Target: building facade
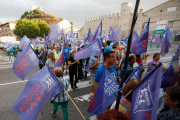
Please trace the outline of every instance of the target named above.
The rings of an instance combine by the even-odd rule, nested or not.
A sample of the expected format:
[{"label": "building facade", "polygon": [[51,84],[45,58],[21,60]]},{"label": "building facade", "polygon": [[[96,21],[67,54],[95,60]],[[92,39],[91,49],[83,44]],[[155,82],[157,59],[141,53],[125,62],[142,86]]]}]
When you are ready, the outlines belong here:
[{"label": "building facade", "polygon": [[[156,27],[156,23],[159,21],[167,20],[168,21],[166,27],[169,27],[172,33],[173,37],[171,41],[173,41],[180,40],[180,0],[170,0],[157,6],[151,9],[144,12],[143,13],[143,9],[140,9],[138,15],[138,19],[137,19],[134,31],[136,31],[138,34],[140,36],[147,23],[149,18],[150,18],[150,29],[149,27],[150,33],[150,37],[154,36],[154,32]],[[120,15],[118,14],[120,13],[115,13],[103,16],[101,16],[89,19],[86,19],[86,21],[83,27],[79,30],[80,36],[80,38],[84,38],[87,33],[89,28],[91,28],[91,31],[94,35],[94,33],[98,26],[101,20],[102,22],[102,30],[109,34],[110,27],[112,26],[112,28],[116,31],[121,25],[121,37],[124,38],[128,37],[128,36],[130,32],[132,19],[133,17],[133,13],[131,13],[132,9],[132,3],[130,2],[125,3],[121,4]],[[159,37],[160,37],[160,35],[156,35]]]},{"label": "building facade", "polygon": [[8,22],[4,24],[0,25],[0,37],[5,36],[16,36],[13,32],[14,28],[15,30],[16,21],[10,21],[12,22]]}]

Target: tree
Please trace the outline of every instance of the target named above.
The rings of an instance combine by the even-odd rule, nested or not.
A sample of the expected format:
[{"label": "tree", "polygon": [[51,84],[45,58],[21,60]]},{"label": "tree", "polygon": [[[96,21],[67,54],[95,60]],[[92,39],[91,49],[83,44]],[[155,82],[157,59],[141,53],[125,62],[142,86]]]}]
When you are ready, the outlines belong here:
[{"label": "tree", "polygon": [[15,27],[14,34],[21,38],[25,35],[29,38],[43,37],[44,32],[47,36],[50,30],[46,23],[40,20],[41,21],[35,20],[21,20],[23,19],[19,20],[18,21]]}]

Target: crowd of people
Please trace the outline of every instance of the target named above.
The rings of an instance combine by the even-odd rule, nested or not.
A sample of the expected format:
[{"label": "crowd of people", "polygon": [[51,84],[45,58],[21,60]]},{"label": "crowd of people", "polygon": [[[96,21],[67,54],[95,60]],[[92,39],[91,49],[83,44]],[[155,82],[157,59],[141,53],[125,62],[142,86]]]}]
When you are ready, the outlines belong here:
[{"label": "crowd of people", "polygon": [[[122,49],[118,43],[113,43],[107,40],[103,45],[102,49],[103,55],[96,56],[92,56],[84,59],[76,60],[74,54],[83,48],[86,44],[80,48],[72,48],[71,43],[64,43],[64,48],[65,46],[63,65],[61,68],[59,67],[54,68],[54,66],[58,60],[61,54],[63,45],[60,41],[58,44],[48,45],[47,47],[43,46],[39,50],[35,51],[38,56],[40,60],[39,64],[39,68],[42,69],[45,64],[48,64],[49,66],[54,72],[60,82],[61,82],[65,89],[68,89],[69,85],[68,81],[63,78],[63,74],[69,74],[70,85],[73,90],[78,90],[77,82],[84,78],[87,79],[87,71],[83,69],[89,64],[90,77],[91,91],[90,95],[93,96],[98,86],[102,76],[105,67],[117,81],[119,84],[123,78],[123,82],[133,73],[133,69],[126,71],[126,74],[124,76],[124,68],[125,60],[127,56],[126,55],[127,49],[122,50]],[[120,100],[119,110],[115,110],[116,101],[109,107],[107,111],[101,114],[101,116],[97,116],[97,120],[130,120],[131,106],[133,92],[129,94],[129,91],[133,89],[141,80],[147,73],[156,67],[159,62],[160,64],[160,59],[161,53],[154,53],[152,60],[147,61],[148,54],[135,55],[130,51],[128,58],[128,68],[137,67],[143,60],[143,65],[147,64],[150,67],[146,70],[142,67],[139,79],[131,79],[128,83],[123,85],[124,88],[122,92],[123,96],[127,96]],[[160,96],[157,117],[158,120],[176,120],[180,119],[180,82],[178,81],[176,85],[167,88],[159,91],[164,95]],[[62,109],[64,120],[68,120],[68,98],[67,94],[63,91],[57,95],[53,98],[53,109],[51,112],[52,116],[55,116],[58,107],[60,104]],[[166,68],[166,64],[163,64],[163,67],[162,74]]]}]

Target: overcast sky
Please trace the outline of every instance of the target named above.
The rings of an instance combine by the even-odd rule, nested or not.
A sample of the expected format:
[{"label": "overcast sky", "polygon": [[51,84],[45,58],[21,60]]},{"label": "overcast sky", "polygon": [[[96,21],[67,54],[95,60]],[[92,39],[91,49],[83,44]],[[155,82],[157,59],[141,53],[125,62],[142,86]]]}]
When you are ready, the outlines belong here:
[{"label": "overcast sky", "polygon": [[[63,18],[73,22],[73,24],[79,28],[83,27],[84,24],[86,20],[87,19],[104,15],[106,15],[114,13],[120,13],[121,4],[125,2],[132,2],[132,13],[134,10],[136,0],[0,0],[0,22],[5,23],[9,21],[11,21],[18,20],[25,11],[31,10],[31,5],[38,6],[42,6],[43,11],[47,12],[45,13],[53,14],[57,17]],[[139,9],[143,9],[143,11],[146,11],[150,9],[167,1],[169,0],[141,0],[140,3]]]}]

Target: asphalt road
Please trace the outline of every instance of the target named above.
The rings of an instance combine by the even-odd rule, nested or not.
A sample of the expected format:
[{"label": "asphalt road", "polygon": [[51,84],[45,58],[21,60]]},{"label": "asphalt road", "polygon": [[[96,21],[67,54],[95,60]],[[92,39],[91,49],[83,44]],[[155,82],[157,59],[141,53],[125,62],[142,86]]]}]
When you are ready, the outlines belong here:
[{"label": "asphalt road", "polygon": [[[35,73],[39,70],[38,66],[35,67],[31,72],[25,79],[25,81],[22,81],[13,73],[12,68],[12,64],[6,64],[8,63],[4,64],[0,64],[0,96],[1,94],[0,101],[0,120],[20,120],[20,118],[17,113],[12,110],[11,106],[16,100],[19,96],[23,90],[29,77]],[[75,91],[69,88],[68,90],[70,95],[73,99],[80,110],[84,116],[85,117],[86,117],[90,114],[86,112],[91,98],[89,94],[91,87],[90,89],[89,78],[90,80],[89,76],[88,79],[84,79],[80,81],[77,85],[79,88]],[[49,101],[43,108],[39,114],[37,120],[58,120],[63,119],[61,108],[59,106],[57,113],[57,117],[52,117],[50,113],[52,109],[52,105]],[[69,114],[69,120],[83,120],[81,116],[71,101],[69,100],[68,108]],[[162,59],[162,62],[169,61],[170,61],[177,47],[178,46],[172,46],[168,54]],[[151,52],[150,57],[149,55],[148,60],[151,60],[153,55],[155,52],[159,52],[161,50],[156,50]],[[95,120],[95,116],[91,116],[89,120]],[[63,75],[68,79],[68,75]]]}]

